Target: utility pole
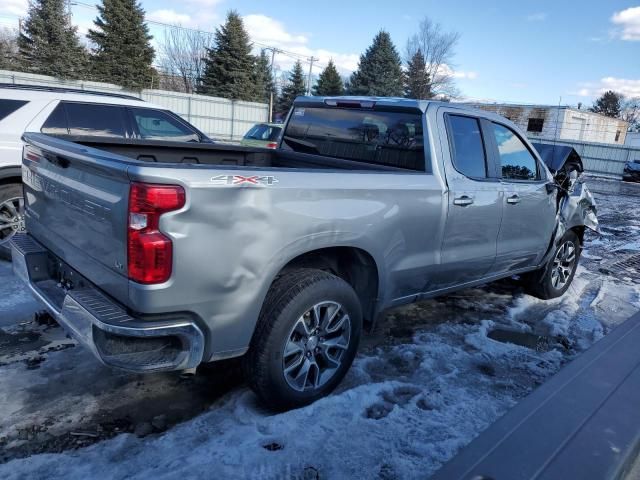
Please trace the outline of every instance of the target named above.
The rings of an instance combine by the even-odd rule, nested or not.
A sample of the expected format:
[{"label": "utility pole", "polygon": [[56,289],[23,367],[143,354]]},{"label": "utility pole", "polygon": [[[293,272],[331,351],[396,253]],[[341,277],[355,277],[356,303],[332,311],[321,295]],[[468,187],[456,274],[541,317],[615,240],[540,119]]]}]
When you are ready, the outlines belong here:
[{"label": "utility pole", "polygon": [[310,62],[309,69],[308,81],[307,90],[307,95],[311,95],[311,84],[312,78],[311,80],[313,64],[315,61],[319,61],[319,58],[316,58],[312,56],[306,59]]},{"label": "utility pole", "polygon": [[[280,51],[275,47],[270,47],[271,53],[271,77],[275,86],[274,70],[275,54]],[[274,101],[273,88],[270,89],[269,110],[269,122],[273,122],[273,113]]]}]

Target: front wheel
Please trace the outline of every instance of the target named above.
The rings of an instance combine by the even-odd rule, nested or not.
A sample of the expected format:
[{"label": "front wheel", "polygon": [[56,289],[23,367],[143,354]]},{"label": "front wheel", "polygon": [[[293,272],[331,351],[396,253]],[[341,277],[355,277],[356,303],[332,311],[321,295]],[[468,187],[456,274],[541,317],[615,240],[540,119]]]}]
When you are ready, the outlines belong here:
[{"label": "front wheel", "polygon": [[528,293],[541,299],[550,299],[558,297],[564,294],[569,287],[574,277],[576,272],[581,251],[580,241],[577,235],[572,231],[567,231],[560,241],[547,265],[540,269],[530,273],[525,276],[525,287]]},{"label": "front wheel", "polygon": [[245,368],[251,388],[267,406],[279,410],[299,407],[310,403],[330,393],[340,382],[348,370],[356,354],[362,328],[362,318],[360,302],[353,288],[342,279],[324,271],[312,269],[301,269],[286,273],[274,282],[265,300],[245,363]]},{"label": "front wheel", "polygon": [[9,245],[11,238],[18,232],[25,231],[23,194],[21,185],[17,184],[2,184],[0,187],[0,259],[11,260],[11,251]]}]

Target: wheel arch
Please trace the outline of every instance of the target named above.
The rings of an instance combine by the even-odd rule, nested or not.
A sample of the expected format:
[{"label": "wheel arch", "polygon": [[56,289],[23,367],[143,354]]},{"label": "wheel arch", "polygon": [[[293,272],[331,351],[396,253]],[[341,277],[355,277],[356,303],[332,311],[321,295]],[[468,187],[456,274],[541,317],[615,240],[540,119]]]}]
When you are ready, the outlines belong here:
[{"label": "wheel arch", "polygon": [[360,300],[364,321],[368,324],[373,324],[377,308],[378,295],[380,286],[380,275],[378,266],[373,256],[367,251],[357,247],[349,246],[337,246],[316,249],[298,255],[287,262],[280,270],[276,276],[277,278],[289,271],[299,268],[313,268],[329,272],[341,278],[351,285]]},{"label": "wheel arch", "polygon": [[22,175],[20,166],[10,166],[8,167],[0,167],[0,185],[7,184],[22,184]]}]

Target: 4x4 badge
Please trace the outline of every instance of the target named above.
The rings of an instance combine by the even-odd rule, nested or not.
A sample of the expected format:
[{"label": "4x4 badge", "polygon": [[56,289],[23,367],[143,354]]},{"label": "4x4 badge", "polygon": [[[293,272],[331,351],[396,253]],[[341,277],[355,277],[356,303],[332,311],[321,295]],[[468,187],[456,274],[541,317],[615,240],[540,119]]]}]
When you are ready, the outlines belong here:
[{"label": "4x4 badge", "polygon": [[223,175],[219,175],[211,178],[211,183],[218,185],[265,185],[269,186],[279,182],[274,176],[261,176]]}]

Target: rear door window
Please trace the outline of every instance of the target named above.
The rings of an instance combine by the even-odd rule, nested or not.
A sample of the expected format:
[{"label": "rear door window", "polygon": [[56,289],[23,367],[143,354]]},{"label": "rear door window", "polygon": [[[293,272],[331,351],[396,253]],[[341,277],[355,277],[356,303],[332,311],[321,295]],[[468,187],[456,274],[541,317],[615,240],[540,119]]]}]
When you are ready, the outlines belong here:
[{"label": "rear door window", "polygon": [[413,111],[393,111],[353,108],[299,107],[294,108],[283,136],[282,148],[286,150],[307,153],[360,162],[420,171],[425,171],[424,136],[422,121],[422,114],[419,110]]},{"label": "rear door window", "polygon": [[448,115],[448,133],[452,154],[453,163],[456,169],[465,176],[470,178],[483,179],[487,177],[486,157],[484,144],[479,121],[477,118],[458,115]]},{"label": "rear door window", "polygon": [[109,137],[115,137],[122,138],[126,137],[125,108],[120,106],[64,102],[64,106],[67,116],[69,132],[71,135]]},{"label": "rear door window", "polygon": [[493,123],[493,129],[499,153],[502,178],[508,180],[531,181],[539,179],[539,175],[537,163],[535,158],[520,138],[510,129],[503,125]]},{"label": "rear door window", "polygon": [[146,108],[133,108],[129,108],[141,138],[152,140],[165,140],[185,142],[200,142],[200,136],[196,131],[165,112],[158,110]]},{"label": "rear door window", "polygon": [[29,102],[21,100],[5,99],[0,99],[0,120],[2,120],[19,109],[20,108]]}]

